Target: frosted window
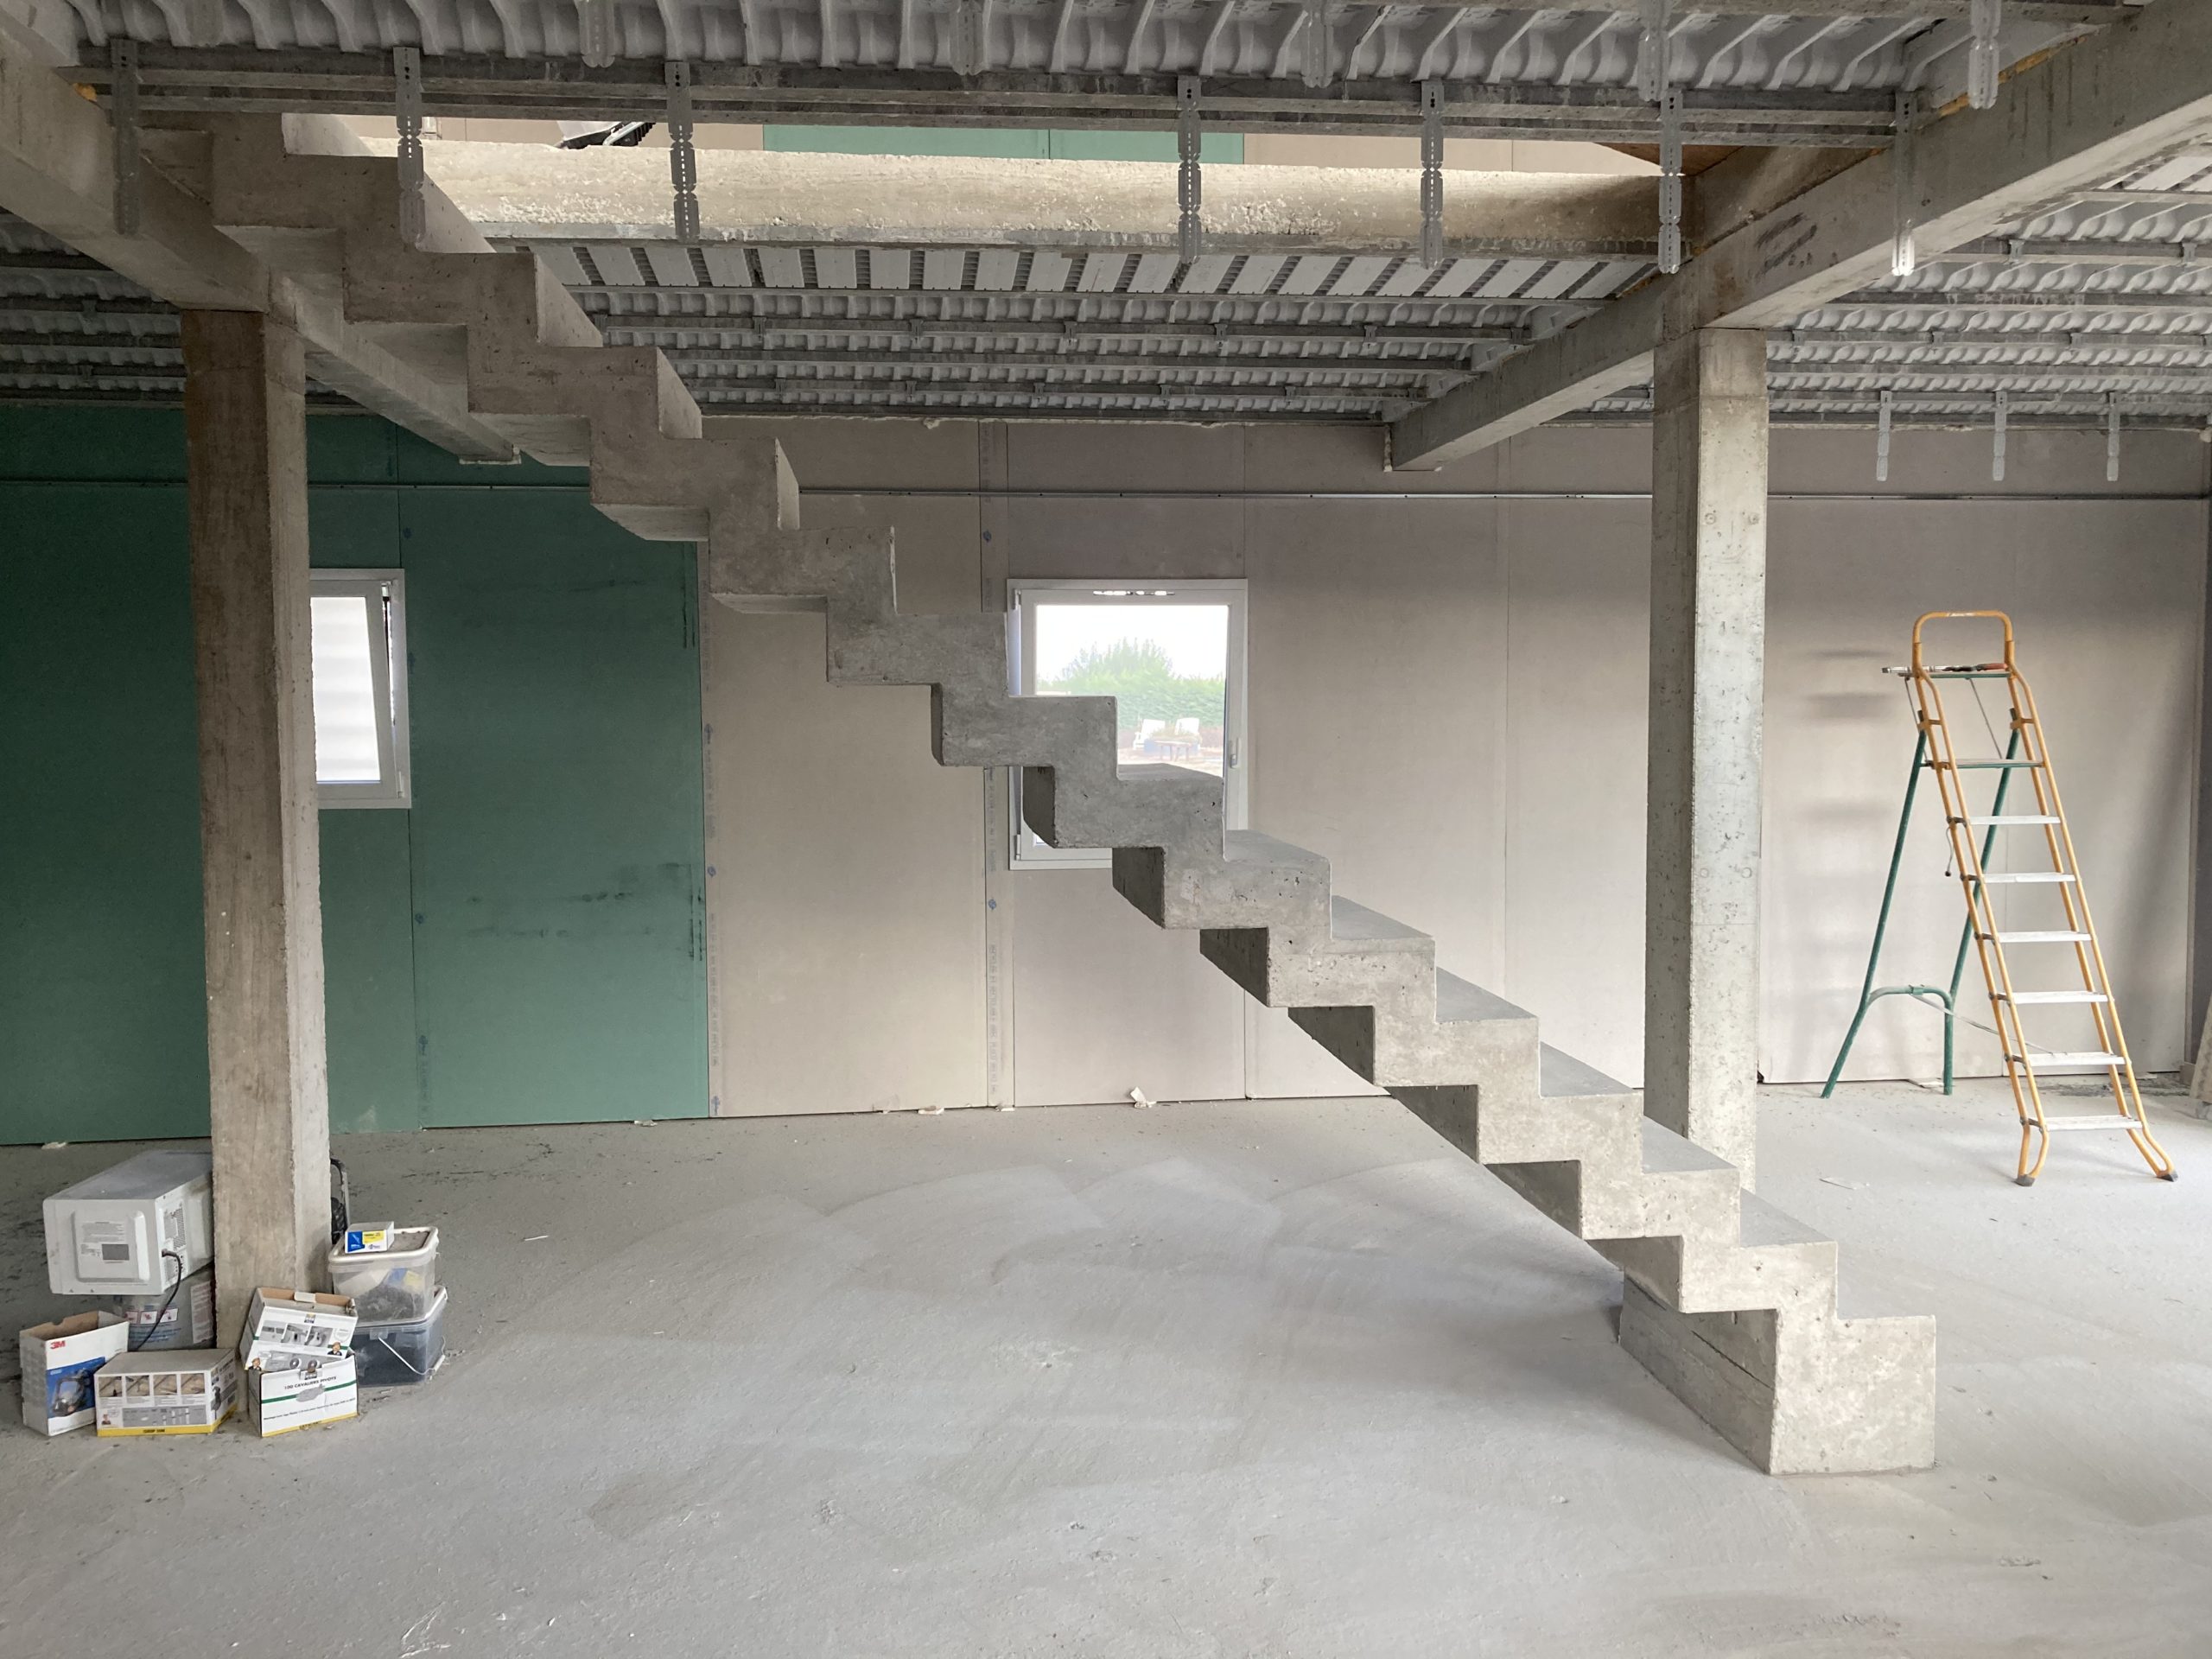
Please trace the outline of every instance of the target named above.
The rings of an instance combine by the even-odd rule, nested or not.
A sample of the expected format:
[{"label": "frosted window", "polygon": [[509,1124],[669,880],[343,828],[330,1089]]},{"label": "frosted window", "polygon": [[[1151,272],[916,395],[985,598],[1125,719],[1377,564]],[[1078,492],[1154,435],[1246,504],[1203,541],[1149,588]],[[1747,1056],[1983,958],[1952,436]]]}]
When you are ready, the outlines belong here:
[{"label": "frosted window", "polygon": [[316,778],[321,807],[404,807],[410,804],[404,574],[397,570],[318,570],[311,573],[310,610]]},{"label": "frosted window", "polygon": [[318,783],[376,783],[383,780],[369,599],[361,595],[317,596],[311,601],[316,771]]}]

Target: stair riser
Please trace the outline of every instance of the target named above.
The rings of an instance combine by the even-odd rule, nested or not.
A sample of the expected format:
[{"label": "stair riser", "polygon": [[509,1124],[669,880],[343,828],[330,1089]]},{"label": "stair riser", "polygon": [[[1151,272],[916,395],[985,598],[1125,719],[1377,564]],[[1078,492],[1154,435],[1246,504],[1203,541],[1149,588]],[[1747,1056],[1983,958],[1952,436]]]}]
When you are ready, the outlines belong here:
[{"label": "stair riser", "polygon": [[[1274,1007],[1346,1006],[1378,997],[1394,1000],[1427,995],[1433,1004],[1435,984],[1433,941],[1424,939],[1389,946],[1328,946],[1326,925],[1310,931],[1274,927],[1211,930],[1201,935],[1201,953],[1258,1001]],[[1319,939],[1324,944],[1309,950],[1306,942]]]},{"label": "stair riser", "polygon": [[1624,1294],[1620,1325],[1621,1345],[1759,1467],[1771,1473],[1878,1472],[1929,1467],[1934,1461],[1935,1344],[1933,1320],[1920,1319],[1862,1320],[1764,1312],[1723,1314],[1674,1313],[1631,1284]]},{"label": "stair riser", "polygon": [[1534,1095],[1539,1044],[1534,1020],[1470,1020],[1443,1026],[1418,1015],[1418,998],[1386,1001],[1381,1005],[1290,1008],[1291,1019],[1344,1065],[1371,1083],[1389,1090],[1463,1085],[1474,1077]]},{"label": "stair riser", "polygon": [[1116,743],[1116,710],[1110,697],[1014,697],[1000,691],[986,694],[953,694],[939,686],[932,697],[933,752],[941,765],[980,767],[1047,766],[1071,755],[1112,756]]},{"label": "stair riser", "polygon": [[1217,853],[1222,842],[1220,782],[1199,773],[1188,773],[1188,781],[1104,781],[1065,767],[1024,769],[1021,796],[1025,822],[1052,846],[1065,848],[1173,848]]},{"label": "stair riser", "polygon": [[1186,848],[1117,848],[1114,855],[1114,882],[1118,893],[1163,928],[1195,931],[1247,925],[1288,915],[1319,919],[1326,915],[1329,896],[1325,869],[1253,864],[1224,859],[1216,849]]}]

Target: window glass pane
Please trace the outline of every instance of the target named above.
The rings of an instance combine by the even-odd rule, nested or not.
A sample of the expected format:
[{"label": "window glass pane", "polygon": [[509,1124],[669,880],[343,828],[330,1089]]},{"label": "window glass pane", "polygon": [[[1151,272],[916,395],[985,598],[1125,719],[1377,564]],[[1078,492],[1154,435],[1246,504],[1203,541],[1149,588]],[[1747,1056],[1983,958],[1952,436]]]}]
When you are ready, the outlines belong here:
[{"label": "window glass pane", "polygon": [[372,652],[382,628],[372,626],[369,598],[354,594],[314,597],[311,601],[313,680],[317,782],[321,783],[375,783],[381,780],[378,748],[379,711],[376,705]]},{"label": "window glass pane", "polygon": [[1038,695],[1111,696],[1116,699],[1120,765],[1173,763],[1220,777],[1223,772],[1229,607],[1220,604],[1053,604],[1046,601],[1038,608],[1033,690]]}]

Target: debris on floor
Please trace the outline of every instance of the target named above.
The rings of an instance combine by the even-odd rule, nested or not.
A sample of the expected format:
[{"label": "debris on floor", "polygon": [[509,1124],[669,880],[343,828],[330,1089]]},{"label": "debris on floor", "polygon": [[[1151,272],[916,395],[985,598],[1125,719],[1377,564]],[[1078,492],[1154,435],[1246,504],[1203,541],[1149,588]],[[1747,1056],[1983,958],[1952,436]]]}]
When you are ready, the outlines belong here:
[{"label": "debris on floor", "polygon": [[48,1437],[91,1427],[99,1437],[210,1433],[242,1408],[246,1425],[264,1437],[356,1416],[360,1387],[410,1385],[425,1380],[442,1362],[447,1292],[437,1284],[438,1229],[352,1222],[339,1165],[327,1266],[332,1292],[271,1287],[255,1290],[235,1351],[215,1349],[215,1265],[213,1260],[211,1160],[206,1152],[159,1147],[71,1186],[44,1202],[49,1287],[59,1295],[96,1295],[112,1306],[32,1325],[20,1334],[22,1421]]}]

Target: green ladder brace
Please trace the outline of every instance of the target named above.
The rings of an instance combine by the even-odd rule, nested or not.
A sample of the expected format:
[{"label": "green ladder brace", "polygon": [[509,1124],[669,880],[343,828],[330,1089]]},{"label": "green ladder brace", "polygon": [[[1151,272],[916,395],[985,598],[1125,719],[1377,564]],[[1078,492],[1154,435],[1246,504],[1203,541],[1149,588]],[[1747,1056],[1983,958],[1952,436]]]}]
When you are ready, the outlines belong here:
[{"label": "green ladder brace", "polygon": [[[1903,995],[1917,1000],[1934,996],[1944,1013],[1943,1093],[1954,1094],[1956,999],[1973,935],[1974,919],[1971,910],[1962,928],[1948,988],[1917,984],[1876,987],[1874,981],[1891,911],[1919,779],[1926,766],[1927,735],[1923,729],[1916,740],[1891,859],[1858,1007],[1820,1096],[1831,1097],[1861,1026],[1873,1003],[1885,996]],[[1992,816],[2000,815],[2014,767],[2002,767],[1993,804]],[[2008,763],[2019,758],[2020,732],[2015,725],[2004,758]],[[1985,868],[1994,847],[1997,831],[1993,824],[1986,833],[1980,859]]]}]

